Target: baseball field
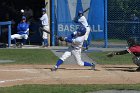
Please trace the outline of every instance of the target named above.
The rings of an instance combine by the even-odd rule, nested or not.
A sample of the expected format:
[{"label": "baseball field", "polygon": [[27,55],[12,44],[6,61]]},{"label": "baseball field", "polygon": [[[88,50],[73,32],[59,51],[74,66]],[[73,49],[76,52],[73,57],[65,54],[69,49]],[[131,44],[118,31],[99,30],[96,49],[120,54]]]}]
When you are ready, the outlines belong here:
[{"label": "baseball field", "polygon": [[95,91],[102,90],[113,90],[111,89],[120,90],[139,90],[140,84],[140,80],[138,77],[140,76],[139,72],[135,71],[137,67],[137,66],[133,64],[131,59],[131,55],[120,56],[116,56],[112,58],[107,58],[106,55],[109,52],[94,52],[86,53],[89,57],[97,62],[96,71],[90,70],[90,68],[88,67],[81,67],[75,64],[69,64],[65,63],[55,72],[51,72],[50,69],[56,62],[58,58],[58,57],[54,55],[52,51],[49,49],[0,49],[0,93],[15,93],[16,90],[20,93],[67,93],[65,92],[72,93],[82,93]]}]

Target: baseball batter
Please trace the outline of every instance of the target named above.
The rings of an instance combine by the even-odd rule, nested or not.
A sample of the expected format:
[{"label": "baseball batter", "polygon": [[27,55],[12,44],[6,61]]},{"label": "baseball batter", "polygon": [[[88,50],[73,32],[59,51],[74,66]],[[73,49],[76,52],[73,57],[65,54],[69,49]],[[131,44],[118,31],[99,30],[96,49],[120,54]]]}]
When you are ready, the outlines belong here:
[{"label": "baseball batter", "polygon": [[74,21],[80,23],[80,25],[82,25],[86,28],[86,32],[85,37],[84,45],[83,45],[85,49],[88,49],[88,41],[87,40],[90,32],[90,28],[88,24],[87,20],[83,14],[83,11],[79,11],[78,14],[78,19]]},{"label": "baseball batter", "polygon": [[[49,31],[49,26],[48,19],[48,15],[46,13],[46,9],[44,8],[42,8],[42,14],[43,14],[41,18],[40,18],[42,26],[44,30]],[[46,32],[42,30],[43,35],[42,33],[43,43],[42,47],[43,46],[44,47],[48,47],[48,37],[47,32]]]},{"label": "baseball batter", "polygon": [[86,28],[84,27],[78,27],[80,28],[76,30],[78,31],[73,32],[73,34],[71,34],[71,36],[63,38],[64,37],[59,37],[58,39],[62,41],[65,41],[71,43],[71,45],[68,49],[57,62],[55,66],[50,70],[52,71],[56,71],[59,67],[66,59],[72,55],[74,55],[75,58],[78,64],[78,65],[83,66],[91,66],[94,71],[95,69],[95,64],[94,63],[84,62],[82,61],[81,56],[81,51],[83,43],[85,39]]},{"label": "baseball batter", "polygon": [[134,55],[132,59],[134,64],[135,64],[139,67],[135,70],[138,71],[140,71],[140,38],[131,38],[127,40],[127,41],[129,48],[125,50],[114,52],[108,53],[107,56],[109,57],[113,57],[115,55],[121,55],[129,53]]},{"label": "baseball batter", "polygon": [[13,40],[16,45],[16,39],[22,39],[22,45],[25,44],[27,39],[28,39],[29,31],[29,25],[30,24],[26,23],[26,17],[24,16],[22,16],[22,20],[21,21],[18,25],[17,28],[17,32],[18,30],[17,34],[15,34],[11,35],[11,40]]}]

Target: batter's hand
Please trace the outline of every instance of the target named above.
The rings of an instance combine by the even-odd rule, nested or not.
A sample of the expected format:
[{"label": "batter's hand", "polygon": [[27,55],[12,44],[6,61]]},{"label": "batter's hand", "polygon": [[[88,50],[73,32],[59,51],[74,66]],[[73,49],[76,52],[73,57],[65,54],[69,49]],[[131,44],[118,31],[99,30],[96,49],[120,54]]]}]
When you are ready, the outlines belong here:
[{"label": "batter's hand", "polygon": [[113,57],[115,54],[115,52],[111,52],[107,54],[107,57]]},{"label": "batter's hand", "polygon": [[78,23],[78,17],[74,17],[73,21],[76,23]]},{"label": "batter's hand", "polygon": [[59,38],[58,36],[58,40],[63,41],[65,41],[65,38],[60,36]]}]

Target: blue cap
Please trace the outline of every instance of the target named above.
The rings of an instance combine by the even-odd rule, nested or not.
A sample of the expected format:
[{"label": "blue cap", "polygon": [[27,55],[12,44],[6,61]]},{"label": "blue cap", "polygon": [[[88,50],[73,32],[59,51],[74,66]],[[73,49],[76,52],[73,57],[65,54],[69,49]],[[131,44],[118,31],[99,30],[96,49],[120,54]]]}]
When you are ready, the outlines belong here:
[{"label": "blue cap", "polygon": [[21,16],[23,17],[21,18],[26,20],[26,17],[25,16]]},{"label": "blue cap", "polygon": [[77,14],[83,14],[83,11],[81,10],[77,12],[79,13]]},{"label": "blue cap", "polygon": [[79,17],[82,13],[83,16],[83,11],[81,10],[79,12],[78,10],[78,15]]}]

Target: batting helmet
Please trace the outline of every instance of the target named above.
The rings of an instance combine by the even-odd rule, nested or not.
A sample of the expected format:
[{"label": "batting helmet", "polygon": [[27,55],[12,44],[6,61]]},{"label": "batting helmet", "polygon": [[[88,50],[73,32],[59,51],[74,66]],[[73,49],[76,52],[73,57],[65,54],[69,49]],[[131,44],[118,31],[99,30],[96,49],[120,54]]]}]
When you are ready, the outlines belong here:
[{"label": "batting helmet", "polygon": [[140,45],[140,38],[138,37],[132,37],[128,39],[127,42],[129,47],[137,45]]},{"label": "batting helmet", "polygon": [[79,17],[82,13],[83,16],[83,11],[81,10],[79,12],[78,10],[78,15]]},{"label": "batting helmet", "polygon": [[85,35],[86,32],[86,28],[82,26],[80,26],[77,30],[78,36],[82,36]]},{"label": "batting helmet", "polygon": [[42,12],[46,12],[46,8],[42,8]]}]

